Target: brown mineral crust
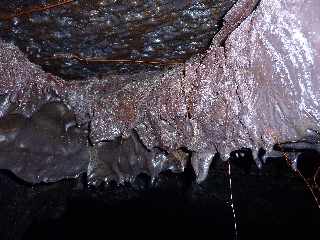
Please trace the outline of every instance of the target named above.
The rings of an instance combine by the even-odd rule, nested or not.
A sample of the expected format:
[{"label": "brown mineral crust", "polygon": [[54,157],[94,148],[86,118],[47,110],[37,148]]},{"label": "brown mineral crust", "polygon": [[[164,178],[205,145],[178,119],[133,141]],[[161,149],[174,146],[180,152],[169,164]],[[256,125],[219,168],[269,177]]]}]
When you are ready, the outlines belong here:
[{"label": "brown mineral crust", "polygon": [[4,116],[9,111],[13,110],[22,113],[28,117],[42,105],[47,102],[59,99],[58,94],[59,93],[63,92],[65,82],[57,77],[43,71],[40,67],[30,63],[24,54],[19,51],[19,49],[11,44],[6,43],[1,40],[0,45],[0,94],[5,100],[1,102],[0,117]]},{"label": "brown mineral crust", "polygon": [[[32,112],[41,103],[52,100],[46,89],[53,90],[76,114],[78,123],[90,122],[90,137],[93,143],[115,139],[122,136],[129,138],[133,128],[138,134],[139,138],[149,150],[160,148],[172,154],[178,149],[185,148],[195,152],[192,161],[199,182],[204,179],[214,153],[218,150],[226,159],[231,151],[244,147],[249,147],[255,151],[262,146],[268,150],[277,142],[296,140],[304,136],[306,128],[319,129],[320,112],[319,49],[319,34],[320,18],[316,13],[320,11],[320,4],[315,0],[304,4],[297,0],[262,0],[254,12],[249,16],[226,38],[224,31],[214,39],[212,46],[205,54],[194,57],[185,64],[155,72],[142,72],[138,74],[120,77],[116,76],[103,79],[93,79],[83,82],[76,81],[64,83],[57,78],[47,84],[48,75],[32,64],[12,45],[0,42],[3,47],[0,51],[1,63],[6,58],[7,52],[11,58],[8,64],[0,64],[2,94],[11,93],[15,96],[14,101],[20,103],[18,110],[24,113]],[[236,6],[237,11],[244,10],[249,13],[254,9],[256,1],[242,0]],[[227,33],[236,26],[244,16],[240,14],[237,18],[228,16],[224,28]],[[114,87],[111,92],[105,89],[106,83]],[[115,78],[124,81],[116,87]],[[10,79],[11,86],[5,84],[6,79]],[[19,66],[22,61],[26,66]],[[302,7],[309,10],[300,11]],[[314,16],[312,22],[309,16]]]},{"label": "brown mineral crust", "polygon": [[[205,99],[209,96],[208,92],[216,87],[201,86],[200,81],[211,81],[209,74],[205,80],[207,72],[214,66],[220,65],[214,74],[220,76],[223,53],[217,51],[218,57],[212,61],[208,61],[206,70],[203,64],[200,69],[194,69],[199,79],[194,78],[193,73],[189,72],[187,63],[186,72],[183,66],[179,66],[173,69],[162,72],[153,73],[153,77],[144,73],[138,74],[130,79],[137,78],[135,82],[122,85],[122,79],[128,80],[128,76],[115,76],[103,81],[91,80],[88,84],[81,82],[62,83],[58,80],[48,82],[47,86],[53,84],[52,88],[75,110],[79,122],[91,121],[91,139],[95,142],[110,140],[135,128],[140,132],[140,137],[148,147],[160,146],[167,150],[172,151],[181,147],[187,147],[195,151],[213,146],[208,142],[197,143],[202,138],[208,138],[202,134],[206,132],[216,132],[216,136],[224,139],[224,129],[220,126],[229,126],[225,122],[225,118],[231,119],[228,113],[225,99],[216,98],[213,103]],[[47,74],[42,77],[44,73],[37,71],[40,80],[36,87],[42,88],[40,79],[55,78]],[[211,114],[223,114],[222,119],[211,117]],[[116,86],[113,93],[109,88],[105,91],[107,85]],[[215,107],[213,112],[206,105],[208,103]],[[199,65],[192,60],[194,67]],[[219,85],[219,80],[215,80],[215,84]],[[20,96],[21,102],[27,102]],[[212,119],[218,119],[216,125]],[[113,84],[113,77],[118,82]],[[35,93],[37,89],[30,91]],[[34,100],[40,104],[42,102]],[[216,127],[221,130],[216,131]]]},{"label": "brown mineral crust", "polygon": [[[93,121],[95,131],[91,135],[97,142],[105,138],[110,140],[133,127],[137,130],[141,139],[147,147],[151,148],[157,146],[171,151],[180,147],[186,147],[193,151],[220,151],[225,157],[232,151],[242,147],[249,147],[255,149],[262,147],[270,148],[275,142],[287,140],[295,140],[302,136],[307,128],[318,129],[318,118],[319,84],[317,72],[317,67],[314,63],[320,61],[316,51],[318,46],[312,47],[311,43],[318,44],[316,38],[303,30],[310,28],[310,32],[317,33],[318,25],[314,24],[307,27],[308,23],[306,13],[300,13],[295,10],[295,6],[300,6],[298,2],[288,4],[284,1],[262,1],[256,10],[234,30],[221,47],[215,38],[212,47],[205,55],[196,57],[186,63],[186,67],[179,67],[156,74],[145,84],[137,82],[126,85],[127,97],[120,96],[122,100],[131,97],[145,100],[137,104],[138,117],[130,124],[116,122],[118,112],[119,98],[112,96],[112,100],[99,104],[97,108],[105,105],[109,112],[104,115],[97,114]],[[232,28],[240,22],[238,18],[229,16],[224,29]],[[255,7],[255,1],[241,1],[235,6],[239,10],[244,7],[248,11],[247,6]],[[289,30],[294,32],[290,35],[285,35]],[[102,124],[109,117],[108,124]],[[312,5],[303,5],[310,8]],[[102,120],[99,116],[105,116]],[[319,6],[315,4],[314,9]],[[241,14],[240,20],[244,18]]]},{"label": "brown mineral crust", "polygon": [[232,32],[249,16],[256,7],[261,0],[239,0],[228,12],[224,17],[223,19],[224,21],[224,25],[220,31],[218,32],[214,38],[214,41],[211,47],[220,46],[224,45],[225,41]]},{"label": "brown mineral crust", "polygon": [[[189,87],[188,94],[188,101],[191,106],[191,113],[190,123],[194,132],[198,133],[190,144],[192,146],[192,150],[196,151],[202,149],[210,148],[214,151],[218,147],[217,143],[222,143],[227,139],[226,130],[229,127],[228,122],[232,119],[228,111],[228,104],[227,100],[223,95],[225,86],[223,82],[224,56],[223,48],[216,48],[209,59],[208,55],[202,59],[202,64],[194,64],[194,61],[187,62],[186,67],[186,76],[185,81]],[[202,142],[203,138],[207,138],[207,141]],[[199,141],[201,141],[201,145],[197,145]],[[206,135],[211,135],[210,137]]]},{"label": "brown mineral crust", "polygon": [[[319,69],[319,52],[317,52],[317,39],[319,39],[320,19],[316,14],[320,9],[319,1],[311,1],[304,3],[297,1],[261,1],[258,9],[231,34],[226,43],[227,67],[232,70],[230,77],[234,80],[241,107],[238,111],[239,120],[242,124],[251,142],[253,148],[263,147],[270,149],[274,143],[289,140],[296,140],[303,137],[307,128],[319,129],[319,102],[320,98]],[[311,21],[310,15],[314,16]],[[303,12],[297,9],[304,9]]]}]

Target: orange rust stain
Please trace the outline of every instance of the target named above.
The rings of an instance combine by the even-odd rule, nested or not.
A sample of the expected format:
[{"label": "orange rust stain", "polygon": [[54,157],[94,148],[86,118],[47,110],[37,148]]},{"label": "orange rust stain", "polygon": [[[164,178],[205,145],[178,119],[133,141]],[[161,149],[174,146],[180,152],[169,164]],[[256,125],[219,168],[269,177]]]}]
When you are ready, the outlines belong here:
[{"label": "orange rust stain", "polygon": [[136,117],[136,110],[135,101],[131,98],[127,98],[120,101],[118,109],[117,118],[121,121],[129,123],[134,121]]}]

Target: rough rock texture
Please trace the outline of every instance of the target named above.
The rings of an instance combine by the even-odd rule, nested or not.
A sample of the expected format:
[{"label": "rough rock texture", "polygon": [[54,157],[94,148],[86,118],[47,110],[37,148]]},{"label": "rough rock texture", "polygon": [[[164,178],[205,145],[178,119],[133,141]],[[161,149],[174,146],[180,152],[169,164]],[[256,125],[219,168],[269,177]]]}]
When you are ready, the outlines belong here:
[{"label": "rough rock texture", "polygon": [[63,86],[63,81],[60,79],[50,74],[45,73],[39,66],[32,64],[18,48],[12,44],[9,44],[0,39],[0,101],[0,118],[12,111],[19,112],[26,116],[30,116],[35,111],[43,104],[49,101],[59,101],[56,90]]},{"label": "rough rock texture", "polygon": [[[284,1],[261,1],[257,9],[229,36],[222,36],[239,21],[231,15],[227,15],[225,27],[217,37],[220,42],[214,41],[210,50],[202,56],[194,58],[183,65],[159,74],[146,81],[136,81],[107,96],[95,94],[94,104],[89,109],[93,112],[91,138],[95,143],[104,140],[112,140],[115,136],[126,135],[130,129],[135,128],[144,144],[149,148],[157,146],[171,151],[180,147],[185,147],[196,152],[219,152],[227,158],[231,151],[245,146],[257,151],[261,147],[270,150],[274,143],[299,139],[305,136],[307,129],[319,130],[319,74],[319,29],[318,2]],[[248,8],[248,2],[253,9],[255,1],[239,1],[232,13]],[[84,98],[92,87],[88,86],[87,90],[80,95]],[[76,106],[84,102],[71,101],[70,105]],[[301,8],[308,10],[297,11]],[[312,20],[308,17],[313,16]]]},{"label": "rough rock texture", "polygon": [[[318,13],[320,9],[319,1],[313,0],[303,2],[299,0],[262,0],[256,8],[257,0],[242,0],[237,3],[225,18],[224,26],[214,39],[210,49],[204,54],[192,58],[184,64],[162,71],[150,72],[146,71],[132,75],[115,75],[102,79],[92,79],[88,81],[76,81],[66,82],[42,71],[29,62],[15,47],[0,40],[0,74],[1,93],[4,97],[4,107],[8,95],[23,108],[16,108],[24,113],[26,107],[53,100],[49,98],[42,99],[46,95],[44,89],[53,89],[55,94],[74,111],[79,125],[89,124],[90,142],[97,145],[104,141],[111,141],[119,137],[129,139],[133,130],[138,134],[140,140],[149,151],[159,148],[170,155],[179,149],[186,149],[193,152],[192,163],[200,181],[205,178],[212,156],[218,151],[224,159],[229,157],[230,152],[245,147],[251,148],[256,158],[258,148],[263,147],[269,152],[274,143],[299,140],[309,133],[316,135],[319,125],[320,83],[319,79],[320,45],[319,39],[320,19]],[[99,161],[109,162],[99,157],[94,159],[94,165],[99,165]],[[30,95],[40,100],[31,102]],[[8,106],[0,110],[8,113]],[[7,62],[8,55],[13,59]],[[29,88],[36,85],[36,89]]]},{"label": "rough rock texture", "polygon": [[320,122],[320,113],[319,109],[320,99],[320,50],[320,1],[276,1],[262,1],[256,11],[242,23],[240,27],[232,33],[225,44],[226,66],[228,70],[228,78],[233,81],[238,99],[234,99],[238,104],[231,104],[243,128],[234,128],[240,133],[235,136],[241,136],[242,141],[250,142],[249,147],[256,149],[261,146],[270,149],[274,142],[279,142],[298,139],[304,137],[307,129],[319,130]]}]

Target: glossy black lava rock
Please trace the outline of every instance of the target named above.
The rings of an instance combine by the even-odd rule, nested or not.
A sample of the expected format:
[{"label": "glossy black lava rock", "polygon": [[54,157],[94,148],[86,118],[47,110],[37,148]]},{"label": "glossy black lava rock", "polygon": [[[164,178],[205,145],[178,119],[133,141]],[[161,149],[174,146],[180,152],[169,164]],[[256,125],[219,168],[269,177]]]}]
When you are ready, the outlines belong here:
[{"label": "glossy black lava rock", "polygon": [[84,57],[110,59],[158,60],[162,61],[173,60],[183,60],[198,52],[207,48],[213,36],[219,29],[223,17],[237,0],[197,0],[193,1],[187,0],[176,0],[172,1],[162,0],[156,1],[150,0],[144,1],[80,0],[46,11],[35,12],[26,16],[16,17],[9,20],[2,20],[19,10],[30,10],[41,4],[51,4],[57,1],[15,0],[2,0],[0,6],[0,37],[13,42],[19,46],[21,50],[27,54],[32,61],[40,65],[46,70],[59,75],[67,79],[84,79],[89,77],[100,76],[114,71],[118,73],[146,69],[156,69],[160,66],[135,66],[120,64],[116,65],[104,64],[82,64],[75,60],[53,58],[54,54],[78,54]]}]

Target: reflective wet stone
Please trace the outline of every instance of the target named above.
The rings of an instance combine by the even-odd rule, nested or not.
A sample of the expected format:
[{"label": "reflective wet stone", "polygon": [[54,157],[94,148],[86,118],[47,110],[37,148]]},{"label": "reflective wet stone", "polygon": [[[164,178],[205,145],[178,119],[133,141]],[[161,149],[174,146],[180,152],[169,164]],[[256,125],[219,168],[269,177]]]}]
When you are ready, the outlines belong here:
[{"label": "reflective wet stone", "polygon": [[[107,65],[95,64],[83,65],[76,61],[70,62],[66,59],[51,59],[55,53],[77,53],[84,57],[96,57],[108,59],[160,59],[164,60],[173,59],[185,59],[198,52],[206,49],[217,31],[223,16],[237,0],[219,0],[209,1],[203,0],[191,1],[187,0],[177,1],[121,1],[80,0],[48,11],[37,12],[24,16],[12,18],[10,21],[0,22],[5,30],[0,32],[1,37],[14,42],[28,55],[31,60],[40,65],[46,70],[67,78],[79,79],[108,74],[114,71],[125,72],[159,68],[155,67],[122,65]],[[17,8],[26,10],[38,5],[39,1],[2,0],[0,8],[0,19],[16,12]],[[46,3],[51,1],[41,1]]]},{"label": "reflective wet stone", "polygon": [[10,114],[5,117],[0,119],[0,169],[8,169],[25,181],[33,183],[57,181],[61,179],[75,177],[87,171],[89,161],[88,142],[87,133],[83,130],[75,131],[74,126],[70,131],[66,131],[66,124],[70,124],[69,111],[62,103],[50,103],[43,106],[28,119],[18,114]]}]

